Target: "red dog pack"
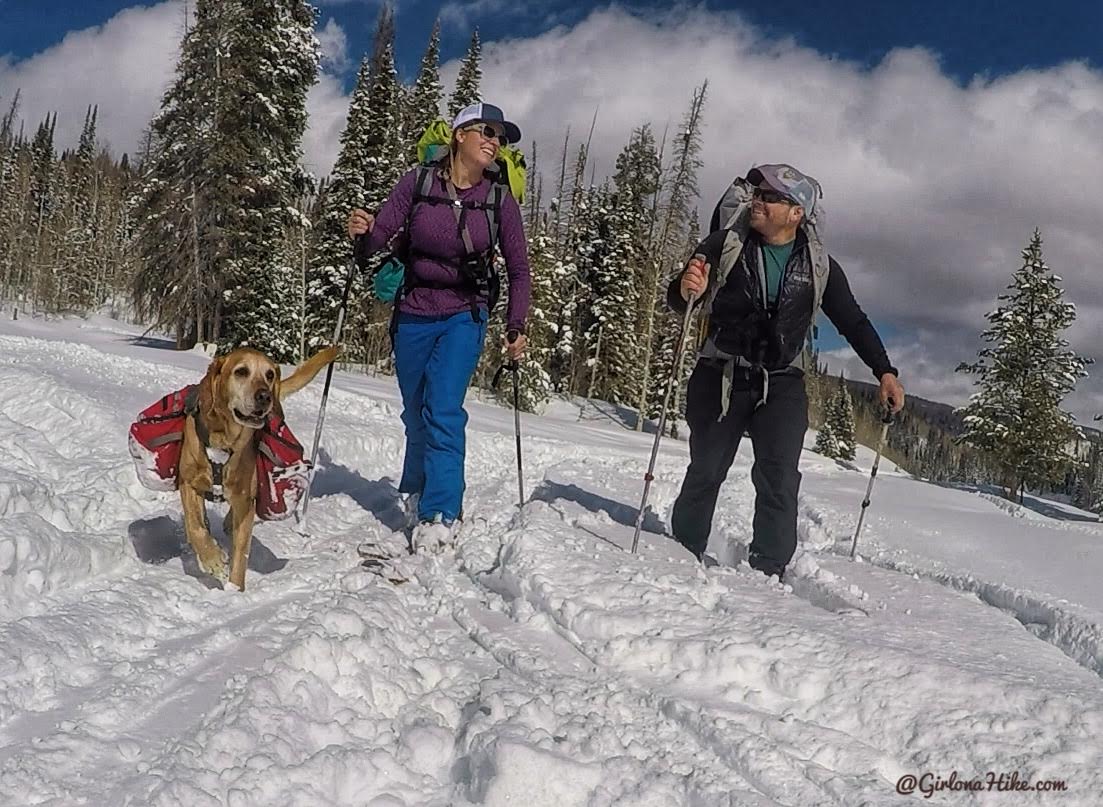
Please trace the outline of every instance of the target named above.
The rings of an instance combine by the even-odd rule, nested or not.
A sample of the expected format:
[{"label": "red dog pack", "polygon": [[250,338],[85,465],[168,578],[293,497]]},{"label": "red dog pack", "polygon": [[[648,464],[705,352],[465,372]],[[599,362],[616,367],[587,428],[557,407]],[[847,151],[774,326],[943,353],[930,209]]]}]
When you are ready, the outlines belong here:
[{"label": "red dog pack", "polygon": [[[139,481],[147,488],[157,491],[169,491],[177,489],[177,476],[187,416],[197,409],[197,387],[193,385],[167,395],[141,412],[129,431],[129,451],[134,460]],[[256,466],[257,470],[256,516],[262,520],[281,520],[293,514],[308,486],[311,463],[304,458],[304,450],[282,418],[273,413],[258,434]]]},{"label": "red dog pack", "polygon": [[195,387],[189,386],[165,396],[141,412],[129,430],[129,451],[134,460],[139,481],[147,488],[157,491],[168,491],[175,490],[187,414],[188,397]]},{"label": "red dog pack", "polygon": [[260,433],[260,440],[257,447],[257,489],[256,508],[257,516],[263,520],[282,520],[295,512],[299,502],[309,485],[311,463],[304,458],[304,450],[282,418],[273,413]]}]

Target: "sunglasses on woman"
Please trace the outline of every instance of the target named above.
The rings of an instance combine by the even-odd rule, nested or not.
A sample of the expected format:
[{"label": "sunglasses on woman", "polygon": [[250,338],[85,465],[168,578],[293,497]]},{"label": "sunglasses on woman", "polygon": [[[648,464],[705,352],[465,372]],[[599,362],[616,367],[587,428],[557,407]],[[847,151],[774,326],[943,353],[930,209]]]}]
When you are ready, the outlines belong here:
[{"label": "sunglasses on woman", "polygon": [[485,140],[497,140],[501,145],[507,142],[504,134],[488,124],[467,127],[464,131],[469,131],[478,132]]},{"label": "sunglasses on woman", "polygon": [[796,205],[796,203],[788,197],[774,190],[759,187],[755,187],[753,194],[754,198],[761,200],[762,202],[770,204],[775,203],[785,203],[791,205]]}]

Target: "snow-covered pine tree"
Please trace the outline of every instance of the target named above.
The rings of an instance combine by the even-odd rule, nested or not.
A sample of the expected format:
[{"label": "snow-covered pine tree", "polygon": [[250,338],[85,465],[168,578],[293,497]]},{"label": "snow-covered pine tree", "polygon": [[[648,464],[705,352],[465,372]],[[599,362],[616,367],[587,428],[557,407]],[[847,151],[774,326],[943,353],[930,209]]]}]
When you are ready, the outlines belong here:
[{"label": "snow-covered pine tree", "polygon": [[22,285],[20,273],[16,268],[20,263],[18,259],[22,229],[22,215],[25,209],[22,177],[29,175],[25,167],[29,165],[29,155],[22,140],[15,133],[14,125],[19,103],[18,91],[8,111],[0,121],[0,301],[5,302],[16,299],[16,288]]},{"label": "snow-covered pine tree", "polygon": [[69,161],[69,202],[66,206],[66,224],[63,247],[67,259],[58,279],[59,302],[62,307],[73,310],[86,310],[98,302],[95,298],[96,273],[102,264],[95,252],[98,245],[96,229],[101,212],[98,206],[100,189],[94,163],[96,155],[96,122],[98,109],[90,106],[87,111],[77,151]]},{"label": "snow-covered pine tree", "polygon": [[[332,171],[319,191],[318,206],[320,214],[314,221],[306,297],[304,330],[309,353],[331,340],[348,274],[353,245],[347,235],[346,223],[349,211],[367,204],[364,186],[368,154],[368,132],[372,124],[370,99],[372,83],[371,60],[365,56],[360,66],[340,141],[340,148]],[[359,277],[350,300],[355,306],[362,297],[367,283]]]},{"label": "snow-covered pine tree", "polygon": [[[521,407],[527,411],[538,411],[553,393],[552,380],[547,369],[551,364],[552,352],[555,341],[555,315],[559,308],[557,299],[556,264],[552,241],[546,227],[538,224],[534,228],[531,223],[528,238],[528,253],[531,277],[531,299],[526,331],[528,346],[521,365],[519,379]],[[508,390],[502,389],[499,393],[504,396]]]},{"label": "snow-covered pine tree", "polygon": [[833,399],[828,405],[828,411],[823,424],[818,431],[813,450],[826,457],[836,459],[840,457],[840,448],[833,429],[833,419],[831,415],[834,408]]},{"label": "snow-covered pine tree", "polygon": [[151,122],[141,161],[141,177],[134,188],[135,246],[139,266],[132,283],[133,300],[137,316],[150,324],[175,331],[178,347],[189,347],[197,341],[215,341],[220,328],[224,274],[223,259],[229,252],[224,218],[237,204],[236,172],[225,172],[237,159],[220,117],[228,84],[224,68],[231,30],[238,24],[242,9],[239,3],[222,0],[197,0],[192,25],[185,32],[172,86],[164,94],[159,111]]},{"label": "snow-covered pine tree", "polygon": [[439,76],[439,53],[440,23],[439,18],[434,24],[427,48],[423,56],[417,77],[413,86],[407,95],[404,111],[404,137],[406,141],[408,164],[417,163],[417,143],[423,133],[441,115],[440,106],[443,96],[443,90]]},{"label": "snow-covered pine tree", "polygon": [[831,422],[831,431],[837,446],[836,458],[854,461],[856,450],[854,410],[852,400],[843,374],[840,373],[837,386],[832,401],[829,418]]},{"label": "snow-covered pine tree", "polygon": [[56,112],[39,125],[30,147],[30,182],[28,198],[29,204],[28,214],[25,220],[30,229],[29,238],[31,247],[27,255],[31,262],[29,283],[32,299],[38,304],[54,304],[56,285],[54,281],[55,275],[51,263],[56,246],[50,226],[60,206],[59,201],[62,184],[60,180],[60,165],[55,158],[54,135],[56,124]]},{"label": "snow-covered pine tree", "polygon": [[1002,474],[1010,499],[1021,498],[1025,488],[1053,482],[1061,478],[1068,467],[1079,462],[1069,451],[1070,442],[1083,436],[1072,415],[1060,409],[1062,400],[1086,374],[1087,361],[1069,349],[1062,333],[1075,321],[1075,307],[1064,300],[1059,277],[1052,273],[1043,258],[1041,235],[1036,229],[1028,246],[1022,251],[1023,265],[1013,276],[1008,293],[999,296],[1002,305],[986,316],[991,326],[982,333],[983,340],[992,346],[980,349],[976,363],[959,365],[958,370],[976,375],[978,388],[967,405],[958,410],[965,420],[961,441],[986,453]]},{"label": "snow-covered pine tree", "polygon": [[406,145],[403,140],[402,113],[397,72],[395,65],[395,38],[393,9],[387,6],[382,14],[377,32],[370,72],[370,89],[367,101],[368,126],[364,134],[364,204],[369,209],[378,209],[406,169]]},{"label": "snow-covered pine tree", "polygon": [[631,403],[635,401],[638,345],[634,335],[638,293],[636,286],[635,264],[642,252],[638,234],[639,227],[638,210],[631,190],[615,193],[603,188],[601,195],[602,215],[598,225],[605,247],[594,256],[589,278],[590,320],[586,333],[589,369],[586,396],[620,403]]},{"label": "snow-covered pine tree", "polygon": [[[369,71],[369,90],[366,102],[366,130],[363,135],[364,184],[362,197],[355,206],[377,211],[407,168],[407,149],[403,137],[401,94],[395,63],[395,38],[393,9],[386,7],[381,15]],[[377,338],[381,332],[385,334],[385,320],[389,319],[390,308],[361,300],[350,305],[347,343],[352,354],[369,365],[385,360],[391,351],[388,340]],[[347,213],[347,208],[342,217],[342,223]]]},{"label": "snow-covered pine tree", "polygon": [[287,306],[285,301],[297,299],[302,276],[296,256],[287,253],[289,227],[303,225],[295,204],[311,182],[301,167],[301,141],[307,122],[306,97],[316,79],[321,50],[314,32],[315,11],[305,0],[242,0],[241,22],[231,29],[228,44],[232,56],[223,67],[229,80],[223,93],[220,117],[221,137],[233,144],[234,159],[223,168],[235,178],[240,191],[236,210],[224,211],[230,225],[227,240],[230,251],[226,262],[225,315],[219,341],[223,349],[242,344],[255,346],[279,361],[294,361],[298,356],[300,324],[298,306]]},{"label": "snow-covered pine tree", "polygon": [[450,97],[448,106],[449,120],[453,119],[463,108],[480,100],[480,87],[482,75],[481,66],[481,45],[478,28],[473,31],[469,47],[460,67],[454,89]]},{"label": "snow-covered pine tree", "polygon": [[585,186],[585,167],[587,163],[587,148],[583,145],[579,150],[575,162],[570,210],[570,224],[566,228],[555,269],[556,299],[560,306],[556,316],[555,343],[552,350],[549,371],[554,388],[560,392],[568,393],[578,390],[576,373],[585,368],[585,349],[583,319],[586,315],[589,273],[597,252],[604,248],[601,244],[600,200],[594,190]]},{"label": "snow-covered pine tree", "polygon": [[629,141],[617,158],[614,177],[615,197],[611,206],[610,257],[600,270],[601,285],[595,300],[595,313],[600,315],[604,323],[599,375],[603,380],[598,395],[611,401],[633,405],[638,401],[640,378],[640,345],[636,332],[640,293],[641,267],[649,258],[647,251],[649,211],[660,184],[661,167],[650,125],[643,125],[633,131]]},{"label": "snow-covered pine tree", "polygon": [[640,323],[642,381],[637,409],[642,415],[637,421],[637,429],[642,429],[644,417],[666,382],[666,375],[653,372],[660,364],[652,359],[665,329],[658,328],[657,316],[665,309],[665,283],[667,274],[682,265],[686,256],[680,253],[685,243],[686,229],[691,216],[691,207],[697,195],[697,173],[701,166],[701,136],[703,110],[708,86],[707,82],[695,90],[681,130],[675,142],[675,152],[666,177],[667,195],[661,222],[654,237],[649,239],[651,256],[647,263],[642,285]]}]

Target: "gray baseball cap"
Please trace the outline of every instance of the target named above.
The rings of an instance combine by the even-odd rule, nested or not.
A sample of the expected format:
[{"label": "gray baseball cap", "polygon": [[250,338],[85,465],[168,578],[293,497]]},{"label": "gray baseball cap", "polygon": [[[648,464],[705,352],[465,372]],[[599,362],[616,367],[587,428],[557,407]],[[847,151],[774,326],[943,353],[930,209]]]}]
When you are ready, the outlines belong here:
[{"label": "gray baseball cap", "polygon": [[502,109],[494,105],[480,102],[467,106],[459,112],[452,122],[452,129],[456,130],[464,126],[474,123],[493,123],[501,126],[507,143],[518,143],[521,138],[521,131],[515,123],[506,120]]},{"label": "gray baseball cap", "polygon": [[823,195],[821,186],[815,179],[786,164],[764,164],[751,168],[746,177],[747,181],[756,186],[764,183],[778,192],[785,195],[802,207],[808,217],[813,216],[816,200]]}]

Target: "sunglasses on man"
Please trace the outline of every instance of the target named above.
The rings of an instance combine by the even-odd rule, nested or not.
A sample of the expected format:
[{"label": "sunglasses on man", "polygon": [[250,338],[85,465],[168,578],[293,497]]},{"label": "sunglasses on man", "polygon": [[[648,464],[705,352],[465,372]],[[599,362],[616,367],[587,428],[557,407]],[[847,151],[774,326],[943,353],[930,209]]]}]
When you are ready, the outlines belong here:
[{"label": "sunglasses on man", "polygon": [[776,203],[785,203],[791,206],[798,204],[787,196],[769,188],[755,187],[753,194],[754,198],[758,199],[765,203],[771,204]]},{"label": "sunglasses on man", "polygon": [[464,131],[478,132],[485,140],[495,140],[504,145],[507,141],[503,132],[488,124],[484,124],[465,128]]}]

